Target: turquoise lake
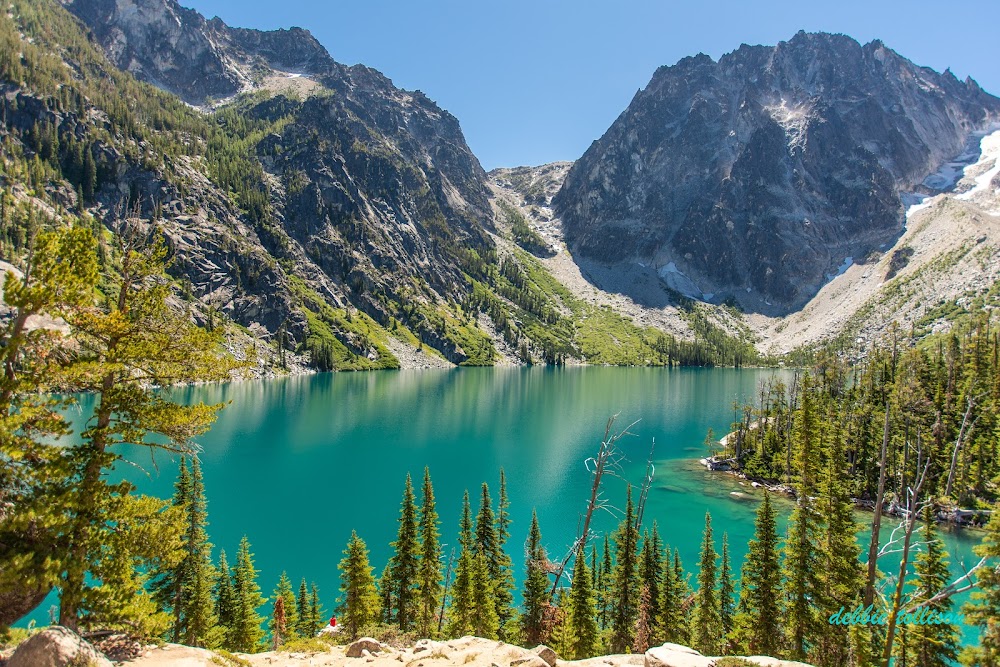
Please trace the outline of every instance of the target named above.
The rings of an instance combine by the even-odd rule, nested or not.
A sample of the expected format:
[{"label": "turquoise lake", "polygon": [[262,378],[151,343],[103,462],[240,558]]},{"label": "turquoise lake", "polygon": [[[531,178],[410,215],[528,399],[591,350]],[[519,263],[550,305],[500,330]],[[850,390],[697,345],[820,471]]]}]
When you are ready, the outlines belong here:
[{"label": "turquoise lake", "polygon": [[[696,460],[706,454],[703,443],[709,427],[720,437],[734,418],[733,402],[751,400],[758,383],[779,370],[613,368],[503,368],[337,373],[174,389],[172,395],[186,401],[230,402],[211,431],[200,439],[212,542],[233,557],[242,534],[250,538],[264,593],[269,595],[282,571],[287,571],[296,588],[303,577],[318,584],[325,610],[332,611],[338,594],[337,564],[353,528],[368,543],[376,576],[383,570],[394,537],[405,478],[410,473],[418,492],[424,466],[430,467],[447,554],[455,543],[463,491],[469,489],[475,511],[481,482],[488,482],[495,501],[500,467],[506,471],[513,523],[509,549],[521,578],[523,548],[533,507],[537,509],[544,541],[553,559],[561,558],[573,542],[592,481],[583,461],[597,451],[607,418],[618,412],[620,428],[640,419],[622,445],[629,457],[623,473],[633,484],[640,485],[654,437],[656,472],[643,520],[648,527],[655,519],[664,542],[679,549],[686,568],[695,567],[706,510],[712,513],[718,548],[726,531],[737,573],[752,534],[754,514],[760,495],[728,475],[707,472]],[[132,480],[143,493],[170,497],[178,461],[140,448],[127,456],[147,472],[125,465],[118,473]],[[942,533],[954,567],[975,563],[971,550],[980,534],[957,531]],[[608,478],[604,494],[615,506],[624,507],[626,482]],[[598,534],[611,530],[619,519],[606,513],[594,518]],[[48,619],[48,600],[34,615],[40,623]],[[966,628],[966,641],[974,641],[974,628]],[[882,570],[899,567],[886,558]],[[780,502],[783,515],[791,504]]]}]

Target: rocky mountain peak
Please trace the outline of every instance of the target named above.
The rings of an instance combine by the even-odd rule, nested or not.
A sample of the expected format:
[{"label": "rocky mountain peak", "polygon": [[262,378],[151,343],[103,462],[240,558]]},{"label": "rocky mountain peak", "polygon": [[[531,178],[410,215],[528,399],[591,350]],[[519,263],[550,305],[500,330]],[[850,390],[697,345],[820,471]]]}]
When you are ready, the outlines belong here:
[{"label": "rocky mountain peak", "polygon": [[601,139],[575,163],[553,203],[565,226],[567,242],[582,256],[610,264],[635,261],[656,265],[664,281],[689,297],[718,300],[733,299],[748,309],[777,314],[796,309],[808,300],[847,257],[865,257],[898,236],[904,223],[900,193],[911,191],[942,164],[962,152],[971,133],[1000,118],[1000,100],[952,76],[914,65],[877,40],[863,46],[847,35],[800,32],[787,41],[770,46],[743,46],[715,61],[703,55],[683,59],[673,66],[660,68]]},{"label": "rocky mountain peak", "polygon": [[177,95],[191,104],[202,104],[211,99],[222,99],[257,87],[264,76],[275,70],[317,76],[326,75],[339,68],[326,50],[307,30],[296,28],[267,31],[229,27],[218,17],[208,20],[196,11],[182,7],[174,0],[63,0],[64,5],[90,27],[98,41],[116,66]]}]

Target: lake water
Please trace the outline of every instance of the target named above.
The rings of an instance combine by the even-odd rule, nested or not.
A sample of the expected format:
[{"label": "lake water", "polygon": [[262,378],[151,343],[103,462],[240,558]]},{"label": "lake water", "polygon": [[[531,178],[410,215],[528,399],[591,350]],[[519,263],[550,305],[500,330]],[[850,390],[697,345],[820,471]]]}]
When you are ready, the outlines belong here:
[{"label": "lake water", "polygon": [[[727,532],[737,573],[753,531],[754,511],[761,496],[728,475],[708,472],[695,461],[706,453],[702,443],[709,427],[721,436],[734,418],[733,401],[751,400],[758,382],[775,374],[769,370],[614,368],[494,368],[327,374],[177,389],[173,393],[182,400],[231,401],[211,431],[200,440],[212,542],[233,560],[240,536],[249,536],[265,595],[270,593],[284,569],[297,587],[302,576],[318,584],[327,611],[337,603],[338,563],[353,528],[368,543],[376,576],[384,567],[395,532],[405,476],[410,473],[418,493],[424,465],[431,470],[447,553],[455,543],[463,491],[468,489],[476,512],[480,483],[486,481],[495,497],[500,467],[506,470],[513,522],[509,549],[520,576],[532,508],[537,509],[544,542],[553,558],[561,558],[573,541],[589,494],[590,478],[583,461],[597,451],[607,417],[619,412],[620,427],[640,419],[622,446],[629,456],[624,477],[641,484],[650,447],[655,437],[656,476],[644,513],[646,526],[656,520],[665,543],[678,548],[687,568],[695,567],[706,510],[712,514],[717,541]],[[159,453],[154,462],[145,449],[128,454],[148,475],[126,465],[121,472],[146,493],[170,497],[178,463]],[[953,564],[970,564],[977,533],[944,533]],[[608,478],[605,495],[615,506],[624,507],[625,481]],[[599,533],[612,529],[619,519],[602,513],[593,526]],[[732,491],[752,494],[741,500]],[[49,615],[39,609],[39,623]]]}]

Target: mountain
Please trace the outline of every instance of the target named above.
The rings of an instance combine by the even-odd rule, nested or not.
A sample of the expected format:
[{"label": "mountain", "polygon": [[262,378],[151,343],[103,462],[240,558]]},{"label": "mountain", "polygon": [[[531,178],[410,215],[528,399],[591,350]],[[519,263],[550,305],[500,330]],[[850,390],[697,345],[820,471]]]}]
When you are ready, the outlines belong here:
[{"label": "mountain", "polygon": [[201,105],[212,99],[223,99],[260,87],[266,77],[277,71],[318,76],[339,73],[342,68],[307,30],[296,28],[288,30],[262,31],[229,27],[220,19],[207,20],[198,12],[164,0],[63,0],[63,4],[89,27],[116,67],[177,95],[190,104]]},{"label": "mountain", "polygon": [[419,91],[403,91],[374,69],[337,64],[305,31],[297,29],[264,32],[228,27],[219,19],[208,20],[170,0],[16,0],[0,19],[1,53],[20,57],[0,57],[0,156],[4,161],[0,256],[19,267],[33,226],[84,220],[107,242],[129,225],[159,228],[170,244],[176,302],[206,327],[224,326],[234,355],[248,355],[263,374],[279,367],[351,370],[430,366],[584,362],[614,364],[739,363],[752,351],[746,342],[722,335],[696,342],[681,324],[682,339],[575,297],[524,247],[534,248],[525,223],[494,196],[485,173],[467,145],[457,120]]},{"label": "mountain", "polygon": [[[72,0],[64,5],[90,28],[91,35],[115,66],[195,105],[248,92],[204,120],[219,127],[221,147],[209,140],[202,156],[210,169],[184,177],[203,186],[189,205],[156,169],[129,176],[129,188],[148,213],[161,214],[163,230],[180,248],[174,269],[189,283],[194,295],[244,326],[261,325],[273,339],[280,330],[305,347],[321,367],[391,367],[424,341],[452,362],[491,363],[495,354],[488,335],[474,327],[448,327],[438,304],[462,299],[468,294],[461,264],[470,250],[490,254],[493,218],[482,168],[467,146],[457,120],[421,93],[400,90],[374,69],[341,66],[303,29],[264,32],[227,27],[220,19],[208,20],[170,0]],[[227,244],[241,256],[258,255],[263,258],[241,266],[204,257],[205,246],[225,227],[241,227]],[[122,187],[100,188],[94,198],[102,211],[112,211]],[[247,291],[278,302],[238,305]],[[190,218],[213,221],[192,235]],[[197,159],[185,166],[199,172]]]},{"label": "mountain", "polygon": [[[825,306],[795,325],[736,308],[778,315],[802,306],[830,276],[891,255],[911,262],[863,292],[872,298],[938,258],[926,250],[936,232],[912,236],[914,247],[902,248],[903,196],[908,201],[950,188],[954,178],[926,177],[961,151],[985,171],[973,133],[997,118],[997,100],[968,82],[918,68],[876,43],[862,47],[842,36],[801,34],[777,47],[744,47],[715,63],[703,55],[660,70],[605,136],[577,162],[483,172],[454,117],[419,91],[402,90],[373,68],[339,65],[307,31],[236,29],[165,0],[13,0],[0,25],[0,259],[22,267],[32,229],[77,220],[93,225],[105,248],[128,224],[158,228],[170,244],[175,303],[206,327],[224,326],[232,353],[247,356],[264,375],[275,368],[336,370],[535,363],[743,365],[796,346],[783,332],[808,331],[809,342],[855,330],[860,340],[872,333]],[[979,247],[948,274],[949,294],[964,295],[969,284],[993,284],[993,262],[976,260],[995,243],[968,224],[955,243]],[[981,217],[991,204],[983,200],[947,208]],[[904,305],[917,314],[930,301],[914,291]],[[939,215],[935,231],[951,224]]]},{"label": "mountain", "polygon": [[904,193],[930,190],[923,180],[964,150],[971,133],[1000,120],[1000,100],[984,92],[976,83],[915,65],[876,40],[863,46],[845,35],[800,33],[776,46],[744,46],[716,61],[704,55],[685,58],[673,66],[659,68],[604,135],[573,166],[553,202],[570,248],[580,257],[606,265],[642,263],[653,267],[667,286],[691,298],[738,304],[747,310],[778,316],[801,309],[848,258],[862,259],[894,243],[904,229]]}]

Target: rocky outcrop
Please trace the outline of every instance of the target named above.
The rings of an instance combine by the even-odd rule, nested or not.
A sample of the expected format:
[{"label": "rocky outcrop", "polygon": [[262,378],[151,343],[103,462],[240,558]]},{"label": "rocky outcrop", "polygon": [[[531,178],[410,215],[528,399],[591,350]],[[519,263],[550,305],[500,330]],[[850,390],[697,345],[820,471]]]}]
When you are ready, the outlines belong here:
[{"label": "rocky outcrop", "polygon": [[218,18],[207,20],[196,11],[182,7],[172,0],[63,0],[65,6],[87,24],[112,61],[120,68],[175,94],[191,104],[202,104],[211,99],[226,98],[259,85],[266,73],[276,70],[321,76],[340,68],[307,30],[299,28],[270,31],[231,28]]},{"label": "rocky outcrop", "polygon": [[[712,657],[706,656],[693,649],[682,645],[666,643],[661,646],[651,648],[646,651],[644,658],[644,667],[713,667],[722,659],[719,657]],[[811,667],[807,664],[799,662],[782,660],[767,656],[749,656],[738,659],[760,667]]]},{"label": "rocky outcrop", "polygon": [[749,309],[776,314],[801,307],[848,257],[861,258],[900,235],[904,222],[900,193],[916,187],[941,164],[963,151],[970,133],[1000,118],[1000,102],[975,83],[915,65],[876,40],[863,46],[843,35],[801,33],[773,47],[745,45],[716,61],[704,55],[686,58],[671,67],[661,67],[606,133],[573,166],[554,202],[571,248],[586,257],[606,263],[653,262],[665,283],[686,296],[720,302],[730,297]]},{"label": "rocky outcrop", "polygon": [[345,653],[348,658],[359,658],[366,655],[370,655],[383,651],[383,646],[378,640],[368,637],[363,637],[352,642],[347,648]]},{"label": "rocky outcrop", "polygon": [[[354,667],[359,665],[375,667],[393,667],[418,664],[469,667],[713,667],[720,659],[716,657],[707,657],[685,646],[670,644],[652,648],[644,654],[614,654],[579,660],[563,660],[547,647],[541,646],[531,650],[503,642],[471,636],[456,639],[437,641],[422,639],[412,646],[389,646],[371,638],[359,639],[348,647],[332,646],[326,650],[303,653],[290,653],[282,651],[237,656],[243,663],[257,667],[293,667],[306,664],[318,667]],[[219,662],[209,651],[170,644],[146,650],[141,658],[121,663],[128,667],[166,667],[170,665],[182,664],[192,667],[208,667]],[[770,657],[755,656],[742,659],[762,667],[811,667],[803,663],[778,660]]]},{"label": "rocky outcrop", "polygon": [[[229,27],[218,18],[209,20],[171,0],[65,0],[66,7],[86,24],[113,64],[194,104],[252,89],[274,73],[293,72],[310,76],[320,93],[300,100],[281,95],[236,102],[239,116],[275,130],[255,137],[247,152],[264,168],[258,190],[268,198],[252,216],[241,210],[204,165],[212,156],[184,158],[172,166],[185,181],[183,191],[157,174],[120,161],[109,146],[106,161],[118,166],[114,185],[98,193],[104,219],[111,220],[114,205],[125,193],[146,203],[142,216],[158,216],[175,252],[172,272],[191,285],[192,295],[246,327],[258,326],[273,340],[280,327],[294,344],[316,334],[301,311],[302,292],[293,290],[292,283],[303,284],[329,307],[361,310],[387,328],[399,322],[455,364],[469,358],[434,304],[465,302],[470,289],[461,264],[470,250],[489,254],[493,221],[485,173],[467,145],[457,120],[420,92],[399,90],[381,73],[363,66],[346,67],[335,62],[307,31],[296,29],[265,32]],[[324,322],[352,357],[386,363],[367,336],[338,329],[329,316]]]},{"label": "rocky outcrop", "polygon": [[112,663],[101,653],[71,630],[60,626],[52,626],[34,635],[19,645],[7,663],[7,667],[74,667],[78,665],[85,665],[89,667],[112,667]]}]

